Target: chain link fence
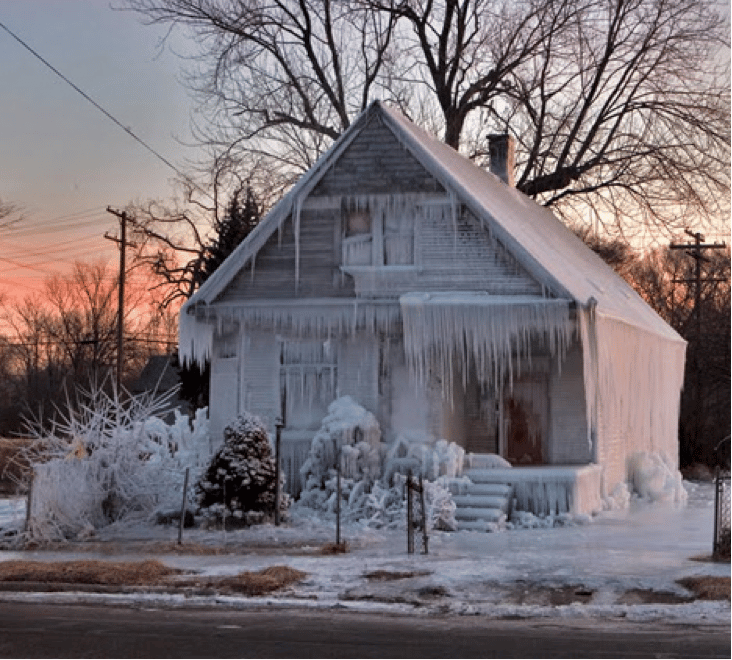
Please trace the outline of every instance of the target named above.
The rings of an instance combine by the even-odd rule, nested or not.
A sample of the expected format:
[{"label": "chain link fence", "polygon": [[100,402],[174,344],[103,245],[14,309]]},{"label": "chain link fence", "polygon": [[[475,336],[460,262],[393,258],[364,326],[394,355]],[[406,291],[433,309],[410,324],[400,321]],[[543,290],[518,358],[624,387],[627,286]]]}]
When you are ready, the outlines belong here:
[{"label": "chain link fence", "polygon": [[717,468],[715,478],[715,514],[713,554],[715,559],[730,559],[730,471]]}]

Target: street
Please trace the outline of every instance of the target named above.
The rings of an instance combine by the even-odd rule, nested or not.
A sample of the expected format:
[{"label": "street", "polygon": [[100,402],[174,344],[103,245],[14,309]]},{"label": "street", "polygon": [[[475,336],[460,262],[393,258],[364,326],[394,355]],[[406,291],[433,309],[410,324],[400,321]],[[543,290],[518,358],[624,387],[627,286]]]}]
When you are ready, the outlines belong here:
[{"label": "street", "polygon": [[68,658],[72,657],[179,658],[283,658],[287,657],[334,658],[362,657],[367,658],[504,658],[631,657],[730,658],[730,629],[607,621],[603,624],[560,620],[492,620],[481,617],[428,618],[328,610],[309,611],[277,609],[236,611],[220,609],[196,610],[168,610],[13,603],[0,603],[0,657]]}]

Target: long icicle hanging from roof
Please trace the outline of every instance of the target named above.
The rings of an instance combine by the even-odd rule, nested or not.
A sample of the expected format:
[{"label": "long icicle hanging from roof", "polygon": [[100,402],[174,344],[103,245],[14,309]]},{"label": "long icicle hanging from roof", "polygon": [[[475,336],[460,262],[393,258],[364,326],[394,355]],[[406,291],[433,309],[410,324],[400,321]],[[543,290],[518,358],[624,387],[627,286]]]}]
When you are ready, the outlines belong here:
[{"label": "long icicle hanging from roof", "polygon": [[400,300],[404,329],[405,349],[410,370],[418,383],[425,385],[432,375],[437,375],[442,382],[443,394],[448,396],[452,389],[453,373],[460,373],[466,383],[472,366],[483,379],[497,390],[506,382],[510,388],[514,376],[531,369],[531,359],[538,349],[546,351],[561,362],[576,332],[576,324],[571,318],[569,301],[534,297],[496,297],[477,293],[423,294],[412,293],[401,296]]}]

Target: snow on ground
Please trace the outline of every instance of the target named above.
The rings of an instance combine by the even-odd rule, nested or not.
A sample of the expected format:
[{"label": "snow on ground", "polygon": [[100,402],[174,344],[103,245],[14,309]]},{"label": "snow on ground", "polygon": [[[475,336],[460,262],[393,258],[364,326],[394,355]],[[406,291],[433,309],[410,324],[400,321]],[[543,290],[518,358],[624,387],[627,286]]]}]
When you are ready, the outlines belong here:
[{"label": "snow on ground", "polygon": [[[226,545],[228,555],[156,555],[163,563],[212,575],[225,575],[282,564],[308,572],[308,578],[290,591],[265,598],[243,598],[218,596],[65,594],[0,594],[3,599],[86,600],[111,599],[118,603],[154,602],[159,606],[253,606],[344,607],[367,610],[381,609],[414,613],[479,615],[490,617],[522,617],[601,619],[621,617],[627,620],[729,625],[730,601],[669,602],[689,595],[675,580],[684,577],[705,575],[730,577],[730,564],[697,560],[711,555],[713,527],[713,483],[683,482],[689,495],[686,507],[634,499],[626,510],[604,512],[585,525],[526,530],[520,529],[492,534],[476,532],[431,532],[428,554],[407,555],[404,529],[380,530],[344,525],[341,536],[350,544],[348,554],[322,556],[317,552],[324,544],[335,541],[334,520],[299,515],[281,528],[265,525],[235,532],[184,530],[184,544]],[[177,528],[160,526],[109,532],[85,550],[0,552],[0,560],[19,559],[50,561],[80,559],[132,560],[150,556],[151,541],[177,541]],[[23,501],[4,500],[0,508],[0,528],[24,519]],[[375,572],[412,573],[411,577],[380,579]],[[421,549],[419,536],[415,544],[418,554]]]}]

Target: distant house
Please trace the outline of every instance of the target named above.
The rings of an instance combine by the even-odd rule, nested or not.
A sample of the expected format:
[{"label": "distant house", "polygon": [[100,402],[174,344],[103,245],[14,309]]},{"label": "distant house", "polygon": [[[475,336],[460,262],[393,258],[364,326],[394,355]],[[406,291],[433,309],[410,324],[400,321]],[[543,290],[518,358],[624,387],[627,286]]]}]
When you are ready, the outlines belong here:
[{"label": "distant house", "polygon": [[[132,394],[148,393],[155,395],[163,395],[180,386],[180,379],[177,370],[173,365],[173,355],[152,355],[148,360],[140,374],[131,386],[130,390]],[[188,404],[174,395],[171,399],[171,407],[177,408],[183,412],[187,413]]]},{"label": "distant house", "polygon": [[566,483],[569,511],[589,510],[627,476],[627,459],[636,451],[657,452],[676,467],[678,410],[686,344],[621,278],[548,211],[510,186],[511,144],[505,139],[493,148],[499,177],[480,168],[378,101],[365,111],[183,307],[180,320],[180,354],[185,360],[211,360],[210,421],[215,434],[242,409],[263,416],[272,427],[280,417],[291,482],[330,401],[347,393],[376,415],[389,438],[406,429],[420,429],[459,444],[475,457],[497,453],[515,465],[512,478],[542,483],[550,474]]}]

